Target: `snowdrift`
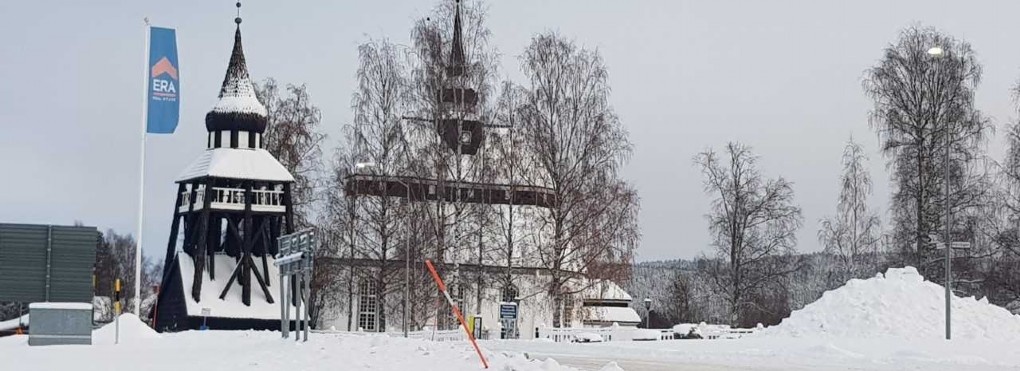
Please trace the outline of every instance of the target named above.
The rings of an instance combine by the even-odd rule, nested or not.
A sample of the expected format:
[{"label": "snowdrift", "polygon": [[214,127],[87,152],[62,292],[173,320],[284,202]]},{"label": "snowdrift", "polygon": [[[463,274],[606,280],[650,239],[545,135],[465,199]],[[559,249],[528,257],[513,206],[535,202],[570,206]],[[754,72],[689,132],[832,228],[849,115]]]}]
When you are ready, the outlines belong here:
[{"label": "snowdrift", "polygon": [[[866,280],[854,279],[841,287],[824,293],[820,299],[796,311],[778,325],[763,332],[762,336],[829,337],[867,338],[886,337],[908,339],[938,339],[944,337],[944,324],[945,316],[944,287],[924,279],[914,267],[891,268],[885,273]],[[993,305],[982,299],[953,297],[952,302],[952,334],[954,339],[981,339],[999,341],[1020,341],[1020,316],[1012,314],[1004,308]]]},{"label": "snowdrift", "polygon": [[[120,315],[120,332],[119,336],[121,342],[151,339],[159,339],[161,335],[151,328],[138,317],[132,313],[125,313]],[[93,331],[93,344],[113,344],[116,339],[116,323],[113,322]]]}]

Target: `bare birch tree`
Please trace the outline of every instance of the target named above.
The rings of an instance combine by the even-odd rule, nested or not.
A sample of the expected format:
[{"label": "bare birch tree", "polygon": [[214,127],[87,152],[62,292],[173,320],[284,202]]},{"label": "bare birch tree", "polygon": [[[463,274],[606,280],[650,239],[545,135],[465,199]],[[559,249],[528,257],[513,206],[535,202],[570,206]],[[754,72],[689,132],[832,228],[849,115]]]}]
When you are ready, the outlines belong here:
[{"label": "bare birch tree", "polygon": [[549,233],[539,246],[538,254],[544,267],[550,269],[548,293],[553,299],[553,326],[561,326],[560,313],[569,272],[581,272],[594,279],[618,279],[626,277],[639,234],[635,220],[638,204],[636,191],[620,178],[619,172],[629,156],[631,148],[627,133],[609,102],[608,74],[601,56],[597,51],[585,49],[557,34],[548,33],[535,36],[521,57],[523,71],[527,79],[525,100],[521,113],[521,128],[526,140],[525,148],[534,156],[536,184],[552,188],[556,205],[537,214]]},{"label": "bare birch tree", "polygon": [[[354,144],[354,161],[371,163],[372,166],[357,171],[361,173],[386,176],[402,173],[406,162],[406,142],[401,124],[401,116],[405,109],[407,84],[399,52],[393,43],[383,40],[364,43],[359,48],[358,87],[352,98],[352,108],[354,112],[353,137],[348,141]],[[401,222],[406,215],[406,201],[386,196],[376,197],[357,197],[356,214],[359,224],[356,229],[353,258],[375,261],[374,269],[365,272],[366,276],[359,280],[373,280],[378,304],[376,330],[383,332],[387,324],[387,314],[394,309],[388,295],[401,286],[392,284],[400,271],[387,263],[401,254],[398,249],[406,232],[400,230]]]},{"label": "bare birch tree", "polygon": [[[483,180],[491,176],[484,146],[476,155],[463,155],[459,147],[451,148],[441,137],[443,120],[476,120],[484,124],[491,122],[491,97],[496,78],[498,54],[489,41],[491,34],[485,23],[487,15],[486,5],[473,1],[460,3],[442,2],[432,12],[430,16],[415,23],[411,33],[411,47],[408,53],[409,97],[407,139],[413,145],[408,149],[409,173],[419,178],[435,180],[437,189]],[[481,263],[491,252],[484,247],[487,238],[486,225],[491,222],[492,216],[486,205],[471,204],[457,200],[442,198],[427,205],[415,206],[415,214],[428,222],[426,234],[421,235],[424,257],[443,262]],[[440,264],[437,269],[447,280],[456,299],[463,299],[464,303],[480,304],[484,284],[480,271],[473,276],[459,272],[446,272],[446,267]],[[450,88],[464,88],[474,90],[478,101],[472,105],[445,103],[442,91]],[[448,307],[437,296],[436,315],[440,317],[439,328],[451,328],[457,326]],[[455,34],[455,17],[459,5],[460,35]],[[468,300],[462,293],[472,293],[476,300]]]},{"label": "bare birch tree", "polygon": [[765,309],[754,299],[795,269],[783,257],[793,253],[796,242],[795,233],[802,223],[801,209],[795,205],[792,184],[781,177],[774,179],[766,179],[757,168],[757,160],[748,147],[738,143],[729,143],[721,156],[714,151],[708,150],[697,155],[694,160],[703,173],[705,191],[714,197],[711,210],[707,217],[716,259],[707,261],[704,272],[708,274],[716,289],[723,293],[729,305],[729,319],[732,325],[739,325],[743,311]]},{"label": "bare birch tree", "polygon": [[[926,275],[938,274],[941,265],[934,255],[934,246],[927,236],[937,234],[946,229],[944,208],[946,196],[944,181],[949,176],[952,189],[950,202],[953,215],[964,215],[984,202],[987,191],[987,175],[979,164],[985,158],[981,147],[992,129],[988,121],[974,105],[975,90],[981,79],[981,67],[970,44],[929,28],[910,27],[902,31],[897,41],[886,48],[882,59],[865,74],[864,91],[875,101],[870,123],[882,141],[881,150],[889,160],[895,187],[891,205],[896,244],[908,263],[915,265]],[[944,49],[943,57],[935,57],[927,53],[933,46]],[[949,148],[950,168],[948,174],[945,169],[947,144]],[[954,220],[963,223],[969,218],[961,217]]]},{"label": "bare birch tree", "polygon": [[312,104],[305,85],[287,85],[282,93],[276,80],[269,78],[255,85],[256,94],[267,109],[268,123],[264,136],[264,148],[272,154],[291,174],[296,180],[291,191],[294,208],[295,231],[311,226],[315,204],[320,200],[316,196],[322,168],[322,158],[321,143],[326,137],[319,129],[321,118],[320,110]]},{"label": "bare birch tree", "polygon": [[822,219],[818,237],[826,253],[836,257],[839,266],[829,272],[828,288],[833,288],[843,284],[848,278],[856,278],[863,274],[873,273],[873,264],[878,252],[880,232],[879,218],[875,212],[869,209],[867,203],[872,191],[872,181],[866,167],[867,158],[862,148],[851,138],[845,147],[842,159],[843,171],[840,180],[840,193],[835,217]]}]

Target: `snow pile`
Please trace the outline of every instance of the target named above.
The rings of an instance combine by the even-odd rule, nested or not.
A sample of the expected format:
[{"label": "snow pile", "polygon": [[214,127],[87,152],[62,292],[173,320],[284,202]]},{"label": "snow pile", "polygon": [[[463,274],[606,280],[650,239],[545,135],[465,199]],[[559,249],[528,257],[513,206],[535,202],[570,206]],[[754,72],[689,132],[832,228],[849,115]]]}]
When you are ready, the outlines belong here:
[{"label": "snow pile", "polygon": [[[945,303],[943,286],[927,281],[912,267],[890,269],[884,274],[865,280],[853,279],[840,288],[824,293],[820,299],[791,314],[778,325],[763,332],[764,336],[867,338],[886,337],[909,339],[936,339],[944,337]],[[1020,341],[1020,316],[1014,315],[1005,309],[988,303],[986,299],[977,300],[972,297],[962,298],[955,296],[952,300],[952,331],[954,339],[981,339],[999,341]]]},{"label": "snow pile", "polygon": [[0,321],[0,331],[11,331],[15,330],[20,327],[24,327],[29,325],[29,315],[25,313],[25,315],[4,321]]},{"label": "snow pile", "polygon": [[[125,313],[120,316],[119,324],[120,328],[119,338],[121,342],[132,342],[141,340],[154,339],[160,338],[160,334],[151,328],[138,317],[132,313]],[[117,322],[113,322],[93,331],[93,344],[111,344],[115,343]]]}]

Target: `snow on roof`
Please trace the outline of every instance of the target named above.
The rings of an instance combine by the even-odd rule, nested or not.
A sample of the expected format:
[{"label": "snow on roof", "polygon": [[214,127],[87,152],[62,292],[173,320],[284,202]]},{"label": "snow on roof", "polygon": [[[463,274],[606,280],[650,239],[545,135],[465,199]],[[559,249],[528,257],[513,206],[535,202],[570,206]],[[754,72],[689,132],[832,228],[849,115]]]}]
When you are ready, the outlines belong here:
[{"label": "snow on roof", "polygon": [[294,178],[269,152],[263,149],[215,148],[208,149],[189,166],[176,180],[180,182],[202,177],[214,177],[236,179],[259,180],[289,182],[293,182]]},{"label": "snow on roof", "polygon": [[[223,113],[248,113],[263,116],[267,116],[267,110],[256,98],[253,92],[251,95],[235,96],[222,96],[211,111]],[[238,82],[237,84],[242,84],[252,85],[249,80],[244,82]]]},{"label": "snow on roof", "polygon": [[91,311],[93,307],[91,303],[62,302],[41,302],[39,303],[33,303],[29,304],[29,309],[58,309],[81,310],[87,310]]},{"label": "snow on roof", "polygon": [[220,99],[213,108],[212,112],[227,113],[248,113],[263,116],[267,116],[267,111],[264,105],[257,100],[254,88],[248,73],[242,47],[241,34],[238,26],[235,32],[235,42],[224,81],[219,95]]},{"label": "snow on roof", "polygon": [[[260,287],[256,286],[251,291],[251,306],[246,306],[242,301],[242,287],[236,280],[223,300],[218,297],[229,280],[229,276],[237,264],[232,257],[224,255],[216,255],[214,259],[216,266],[217,280],[210,280],[208,273],[202,274],[203,279],[200,302],[195,302],[190,294],[194,275],[194,266],[193,261],[188,255],[180,254],[178,258],[184,291],[188,316],[202,316],[202,308],[210,309],[209,317],[236,318],[244,318],[280,320],[280,298],[274,296],[274,303],[268,303]],[[273,258],[268,258],[268,279],[270,283],[270,291],[272,295],[278,295],[279,273]],[[289,306],[291,313],[291,318],[296,318],[296,313],[294,306]]]},{"label": "snow on roof", "polygon": [[633,308],[627,307],[604,307],[596,306],[594,307],[583,307],[587,312],[585,322],[597,322],[610,323],[615,322],[621,324],[641,323],[641,318]]}]

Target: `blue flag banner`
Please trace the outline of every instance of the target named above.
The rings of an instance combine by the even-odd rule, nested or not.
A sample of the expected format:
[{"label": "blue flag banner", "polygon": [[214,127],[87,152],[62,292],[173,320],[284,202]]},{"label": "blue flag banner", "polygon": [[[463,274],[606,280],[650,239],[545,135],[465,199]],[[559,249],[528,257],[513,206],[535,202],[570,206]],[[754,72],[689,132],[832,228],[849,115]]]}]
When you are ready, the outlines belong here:
[{"label": "blue flag banner", "polygon": [[147,133],[168,134],[175,132],[179,119],[180,93],[178,61],[175,30],[170,28],[150,27],[150,46],[148,66],[147,112]]}]

